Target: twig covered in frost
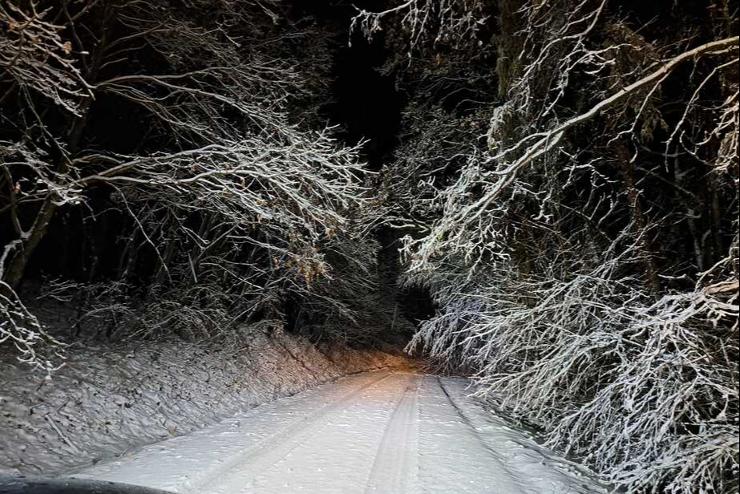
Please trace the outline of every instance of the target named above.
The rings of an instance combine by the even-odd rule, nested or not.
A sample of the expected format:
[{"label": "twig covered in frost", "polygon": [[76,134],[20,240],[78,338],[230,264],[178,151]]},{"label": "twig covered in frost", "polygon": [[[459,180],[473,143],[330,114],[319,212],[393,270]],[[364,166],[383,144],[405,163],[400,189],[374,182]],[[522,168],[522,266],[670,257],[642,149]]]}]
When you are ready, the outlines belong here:
[{"label": "twig covered in frost", "polygon": [[454,44],[464,42],[473,38],[486,19],[482,12],[482,3],[478,0],[408,0],[388,9],[377,12],[372,12],[362,9],[352,19],[350,31],[358,30],[370,40],[377,32],[382,31],[382,24],[385,18],[400,17],[400,24],[407,32],[409,48],[409,56],[425,42]]},{"label": "twig covered in frost", "polygon": [[49,335],[38,320],[26,307],[21,301],[13,289],[7,284],[0,281],[0,344],[11,344],[17,350],[17,357],[20,362],[49,373],[63,365],[62,356],[52,347],[61,345],[61,343]]},{"label": "twig covered in frost", "polygon": [[[29,88],[42,94],[72,113],[78,114],[82,101],[89,97],[90,93],[72,54],[73,50],[72,44],[61,37],[64,26],[55,24],[52,18],[51,9],[40,10],[37,2],[29,2],[27,10],[11,2],[0,5],[0,24],[3,30],[0,40],[0,67],[6,75],[12,78],[15,84],[25,91]],[[0,103],[10,96],[11,92],[0,93]]]}]

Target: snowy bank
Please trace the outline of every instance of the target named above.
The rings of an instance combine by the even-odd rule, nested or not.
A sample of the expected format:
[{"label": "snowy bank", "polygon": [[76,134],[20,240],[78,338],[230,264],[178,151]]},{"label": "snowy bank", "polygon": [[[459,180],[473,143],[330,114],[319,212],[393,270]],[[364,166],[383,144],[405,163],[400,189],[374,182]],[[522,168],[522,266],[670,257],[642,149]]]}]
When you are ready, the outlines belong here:
[{"label": "snowy bank", "polygon": [[213,423],[226,416],[352,373],[407,365],[403,358],[379,351],[357,350],[337,345],[323,344],[316,346],[304,338],[282,333],[274,334],[257,331],[250,334],[239,347],[222,350],[180,341],[158,342],[131,342],[69,349],[66,365],[47,380],[43,374],[30,373],[28,367],[14,361],[12,354],[0,353],[0,473],[56,474],[118,456],[133,448],[169,437],[178,436]]}]

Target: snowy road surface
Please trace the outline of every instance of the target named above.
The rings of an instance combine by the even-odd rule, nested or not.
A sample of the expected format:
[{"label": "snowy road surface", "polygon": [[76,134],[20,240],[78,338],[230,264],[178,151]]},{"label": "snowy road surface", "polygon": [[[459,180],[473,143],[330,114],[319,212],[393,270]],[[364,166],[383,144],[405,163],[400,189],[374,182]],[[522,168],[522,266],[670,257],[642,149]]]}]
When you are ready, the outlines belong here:
[{"label": "snowy road surface", "polygon": [[126,454],[118,459],[83,470],[74,476],[130,483],[183,493],[243,494],[252,493],[426,493],[571,494],[604,491],[575,465],[547,451],[466,396],[467,380],[401,372],[380,372],[354,376],[258,407],[193,433],[163,441]]}]

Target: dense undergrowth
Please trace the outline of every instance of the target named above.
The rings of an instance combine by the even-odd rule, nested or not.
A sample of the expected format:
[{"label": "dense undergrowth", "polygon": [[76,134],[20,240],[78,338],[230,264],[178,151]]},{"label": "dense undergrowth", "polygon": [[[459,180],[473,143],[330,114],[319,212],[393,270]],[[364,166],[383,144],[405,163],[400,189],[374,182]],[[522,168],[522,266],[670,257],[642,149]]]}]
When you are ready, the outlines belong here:
[{"label": "dense undergrowth", "polygon": [[[0,249],[0,342],[14,344],[27,362],[49,369],[58,364],[43,351],[58,348],[16,292],[25,279],[51,270],[57,279],[45,284],[44,295],[79,306],[79,326],[144,338],[172,332],[195,339],[222,337],[242,321],[292,327],[311,335],[367,344],[409,325],[389,296],[422,289],[432,296],[436,313],[421,323],[408,347],[451,369],[474,372],[481,395],[541,430],[548,443],[580,458],[613,484],[634,492],[734,492],[738,491],[738,11],[733,2],[616,2],[604,0],[418,0],[377,2],[345,18],[353,42],[382,43],[388,53],[382,76],[393,78],[404,105],[396,151],[377,174],[362,166],[362,146],[336,140],[338,130],[326,125],[337,38],[330,23],[306,15],[312,9],[279,1],[169,0],[155,9],[141,0],[94,0],[40,3],[20,1],[0,3],[0,119]],[[389,286],[378,253],[389,231],[402,240],[402,287]]]}]

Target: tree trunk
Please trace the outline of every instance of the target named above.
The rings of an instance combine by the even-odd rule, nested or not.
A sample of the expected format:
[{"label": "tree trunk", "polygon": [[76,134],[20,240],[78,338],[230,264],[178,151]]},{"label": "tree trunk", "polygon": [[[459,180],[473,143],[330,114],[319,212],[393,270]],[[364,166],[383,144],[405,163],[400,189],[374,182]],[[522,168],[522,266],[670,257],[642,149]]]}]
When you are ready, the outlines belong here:
[{"label": "tree trunk", "polygon": [[[27,234],[21,234],[20,245],[10,259],[7,268],[4,272],[4,281],[14,288],[20,283],[30,258],[48,230],[49,225],[58,207],[57,203],[58,197],[55,192],[50,192],[45,198]],[[90,83],[95,82],[101,66],[108,39],[107,26],[111,19],[113,12],[110,4],[106,3],[104,9],[101,25],[100,41],[96,47],[93,56],[91,65],[86,75],[86,80]],[[80,116],[73,117],[67,139],[68,149],[72,156],[77,153],[88,119],[91,103],[89,98],[81,107]],[[60,174],[67,174],[69,163],[66,157],[62,157],[57,168]]]},{"label": "tree trunk", "polygon": [[47,232],[49,224],[58,206],[54,203],[54,197],[50,194],[44,201],[26,237],[11,259],[5,272],[4,280],[13,288],[17,287],[23,275],[29,259],[41,240]]},{"label": "tree trunk", "polygon": [[634,165],[631,160],[629,151],[627,147],[624,143],[617,143],[615,147],[615,152],[621,168],[625,183],[625,188],[632,217],[632,223],[634,227],[636,236],[639,238],[639,249],[643,261],[645,272],[645,280],[648,287],[653,294],[657,293],[659,288],[658,278],[651,248],[645,234],[647,223],[641,205],[638,190],[636,185]]}]

